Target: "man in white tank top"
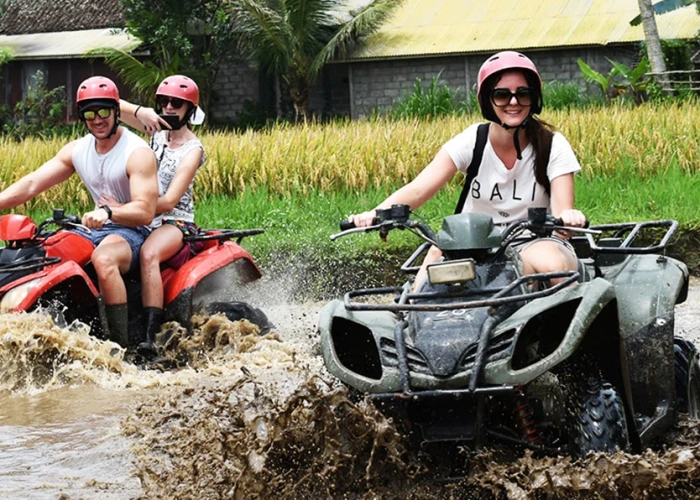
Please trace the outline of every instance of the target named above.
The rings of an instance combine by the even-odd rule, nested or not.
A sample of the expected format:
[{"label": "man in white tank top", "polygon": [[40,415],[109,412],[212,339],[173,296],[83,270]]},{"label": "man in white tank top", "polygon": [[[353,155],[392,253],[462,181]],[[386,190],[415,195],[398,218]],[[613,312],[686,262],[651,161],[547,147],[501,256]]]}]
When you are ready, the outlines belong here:
[{"label": "man in white tank top", "polygon": [[[119,93],[115,84],[108,78],[97,76],[86,79],[78,88],[76,103],[81,120],[85,122],[90,134],[66,145],[53,157],[33,172],[25,176],[0,193],[0,209],[13,208],[26,202],[77,173],[95,201],[95,209],[82,215],[82,224],[91,229],[91,234],[78,233],[90,239],[95,245],[91,260],[97,275],[100,292],[105,302],[110,339],[125,347],[128,343],[128,317],[126,288],[122,275],[136,266],[141,245],[148,234],[147,227],[154,217],[158,192],[156,158],[148,144],[142,139],[125,128],[119,126]],[[98,199],[105,194],[117,199],[122,205],[113,207],[98,204]]]}]

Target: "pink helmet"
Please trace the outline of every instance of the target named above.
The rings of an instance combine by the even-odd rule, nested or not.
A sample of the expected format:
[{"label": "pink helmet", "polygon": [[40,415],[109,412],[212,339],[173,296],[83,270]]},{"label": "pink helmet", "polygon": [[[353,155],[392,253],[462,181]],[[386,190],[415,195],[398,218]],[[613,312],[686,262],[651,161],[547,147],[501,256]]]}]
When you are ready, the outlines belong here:
[{"label": "pink helmet", "polygon": [[173,75],[166,78],[161,82],[156,91],[156,96],[160,95],[182,99],[191,103],[196,107],[199,103],[199,90],[197,84],[191,79],[182,75]]},{"label": "pink helmet", "polygon": [[[482,65],[478,73],[477,84],[477,95],[482,114],[487,120],[497,122],[499,121],[494,111],[490,98],[491,87],[486,89],[484,83],[491,77],[507,70],[522,70],[530,86],[534,88],[535,92],[535,98],[531,107],[530,114],[537,114],[541,112],[542,108],[542,81],[535,65],[528,57],[518,52],[512,51],[502,51],[488,58]],[[493,85],[485,85],[489,87]]]},{"label": "pink helmet", "polygon": [[76,99],[76,104],[79,110],[88,105],[92,106],[96,104],[111,107],[118,107],[120,98],[118,89],[115,83],[108,78],[101,76],[93,76],[83,81],[78,87]]}]

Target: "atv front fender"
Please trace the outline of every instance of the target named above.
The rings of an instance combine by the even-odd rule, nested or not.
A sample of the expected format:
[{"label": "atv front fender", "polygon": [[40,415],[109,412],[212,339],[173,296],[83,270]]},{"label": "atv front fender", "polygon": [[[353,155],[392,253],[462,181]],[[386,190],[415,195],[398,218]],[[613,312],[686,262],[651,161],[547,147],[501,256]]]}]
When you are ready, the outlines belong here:
[{"label": "atv front fender", "polygon": [[[487,384],[508,385],[525,385],[578,353],[586,336],[603,310],[614,311],[615,289],[607,280],[597,278],[592,281],[566,288],[550,296],[535,300],[525,305],[498,326],[493,333],[492,338],[510,330],[515,330],[513,353],[508,358],[490,363],[485,367],[484,380]],[[548,341],[553,344],[540,359],[528,364],[521,360],[526,358],[526,351],[534,347],[528,344],[536,340],[541,345]],[[615,345],[619,362],[619,340],[616,321],[611,331],[606,332],[606,342]],[[534,334],[538,332],[543,337],[552,335],[554,339],[538,339]]]},{"label": "atv front fender", "polygon": [[[87,275],[81,266],[72,261],[67,261],[50,268],[47,272],[43,271],[27,277],[21,281],[26,282],[38,277],[39,281],[32,287],[24,298],[11,312],[19,312],[31,310],[38,301],[52,290],[68,280],[79,282],[96,301],[99,293],[92,281]],[[7,287],[7,291],[13,287]]]},{"label": "atv front fender", "polygon": [[348,311],[341,300],[333,300],[321,309],[319,322],[320,338],[323,358],[328,371],[346,384],[361,392],[377,393],[399,391],[401,387],[399,369],[382,366],[380,361],[379,346],[381,337],[393,339],[397,321],[396,316],[388,311]]}]

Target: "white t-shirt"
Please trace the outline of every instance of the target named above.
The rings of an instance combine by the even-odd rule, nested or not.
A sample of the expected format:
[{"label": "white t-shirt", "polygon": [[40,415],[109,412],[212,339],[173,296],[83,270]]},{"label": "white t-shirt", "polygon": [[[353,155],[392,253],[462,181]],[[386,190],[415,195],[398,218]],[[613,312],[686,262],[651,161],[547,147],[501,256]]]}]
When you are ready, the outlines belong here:
[{"label": "white t-shirt", "polygon": [[[550,198],[543,187],[536,182],[534,170],[534,149],[530,143],[522,152],[522,159],[516,161],[512,169],[508,170],[495,153],[489,139],[487,139],[479,172],[473,180],[464,205],[463,212],[474,212],[490,215],[496,224],[506,223],[519,219],[527,219],[527,209],[533,207],[546,207],[550,210]],[[547,174],[550,181],[559,176],[580,171],[580,165],[569,143],[562,134],[555,132],[553,137]],[[469,127],[448,141],[443,147],[452,159],[459,171],[466,175],[466,170],[471,161],[476,141],[478,123]]]}]

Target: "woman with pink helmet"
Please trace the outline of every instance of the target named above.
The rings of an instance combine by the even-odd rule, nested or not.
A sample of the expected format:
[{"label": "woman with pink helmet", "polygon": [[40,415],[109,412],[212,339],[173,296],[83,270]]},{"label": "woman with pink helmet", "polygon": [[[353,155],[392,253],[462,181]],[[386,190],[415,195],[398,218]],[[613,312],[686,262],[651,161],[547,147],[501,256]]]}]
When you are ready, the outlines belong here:
[{"label": "woman with pink helmet", "polygon": [[[150,145],[158,161],[158,172],[159,196],[156,207],[156,216],[151,225],[152,231],[141,248],[139,256],[142,287],[142,300],[145,322],[145,341],[138,345],[137,352],[146,357],[153,357],[156,353],[154,341],[164,319],[164,291],[159,266],[170,259],[183,249],[183,238],[196,233],[198,229],[194,221],[193,185],[196,174],[206,158],[202,144],[189,126],[203,123],[204,114],[199,107],[199,88],[193,80],[184,75],[173,75],[164,79],[156,89],[156,108],[137,106],[124,100],[120,102],[121,120],[137,130],[145,130],[150,137]],[[112,205],[111,200],[105,198],[104,203]]]},{"label": "woman with pink helmet", "polygon": [[[568,141],[548,124],[535,116],[543,110],[542,80],[533,62],[525,55],[512,51],[504,51],[489,57],[478,72],[477,95],[482,115],[489,122],[472,125],[448,141],[415,179],[392,194],[376,208],[388,208],[395,204],[406,204],[415,209],[423,205],[460,170],[467,178],[465,189],[458,205],[458,212],[475,212],[490,215],[495,224],[504,224],[527,217],[529,207],[547,207],[551,214],[562,219],[565,226],[582,227],[587,223],[584,214],[574,208],[574,175],[581,168]],[[567,240],[570,234],[558,233],[550,238],[541,238],[519,248],[523,266],[523,274],[542,273],[577,269],[575,252]],[[358,226],[370,226],[377,214],[375,209],[347,218]],[[441,258],[441,252],[433,246],[416,278],[416,287],[420,286],[427,264]]]}]

